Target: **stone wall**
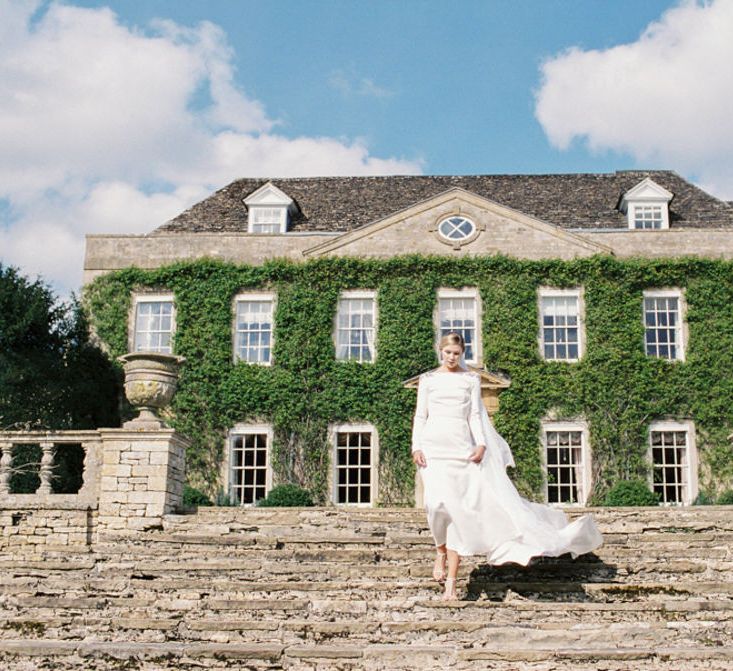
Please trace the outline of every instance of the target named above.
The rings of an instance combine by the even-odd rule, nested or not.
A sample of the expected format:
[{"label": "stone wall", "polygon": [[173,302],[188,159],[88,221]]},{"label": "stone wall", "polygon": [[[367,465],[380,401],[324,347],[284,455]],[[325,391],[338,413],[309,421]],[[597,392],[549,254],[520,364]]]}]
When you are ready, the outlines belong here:
[{"label": "stone wall", "polygon": [[145,529],[160,524],[164,514],[173,512],[181,505],[185,478],[185,450],[190,441],[171,429],[143,430],[123,429],[100,429],[104,449],[99,504],[99,519],[100,529],[131,530]]},{"label": "stone wall", "polygon": [[47,549],[53,546],[80,546],[91,545],[95,536],[97,517],[97,510],[91,507],[85,509],[74,507],[64,508],[62,502],[50,502],[47,507],[31,502],[25,507],[15,505],[9,505],[5,501],[0,504],[0,550],[23,547],[28,548]]},{"label": "stone wall", "polygon": [[[181,506],[185,473],[185,450],[189,440],[169,428],[138,427],[133,420],[130,428],[77,432],[70,431],[53,433],[15,432],[0,433],[0,490],[0,549],[17,547],[82,546],[94,544],[99,530],[134,531],[159,525],[164,514],[174,512]],[[82,445],[85,451],[84,482],[77,494],[57,494],[52,491],[53,454],[68,444]],[[40,485],[36,493],[24,494],[11,493],[9,486],[13,451],[16,445],[41,445],[44,457],[39,467]]]}]

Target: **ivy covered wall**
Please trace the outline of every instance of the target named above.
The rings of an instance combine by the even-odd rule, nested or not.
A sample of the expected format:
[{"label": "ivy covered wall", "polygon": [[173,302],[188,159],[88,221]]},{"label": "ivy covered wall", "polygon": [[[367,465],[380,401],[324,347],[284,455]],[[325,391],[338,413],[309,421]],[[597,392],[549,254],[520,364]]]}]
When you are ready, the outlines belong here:
[{"label": "ivy covered wall", "polygon": [[[402,381],[436,365],[433,315],[438,287],[478,287],[483,304],[482,330],[484,366],[511,377],[511,386],[501,394],[495,424],[513,448],[517,467],[512,476],[523,493],[539,498],[543,483],[539,423],[545,417],[588,421],[593,462],[593,500],[598,500],[616,480],[647,475],[646,453],[650,421],[668,418],[694,420],[700,461],[700,490],[713,493],[733,483],[733,451],[728,437],[733,431],[733,262],[692,259],[660,260],[622,260],[601,256],[571,261],[524,261],[502,257],[465,258],[406,256],[383,260],[328,258],[298,264],[281,260],[249,267],[208,260],[181,263],[154,270],[128,269],[98,278],[86,288],[85,301],[97,333],[114,357],[127,352],[131,292],[141,289],[163,289],[174,292],[177,318],[175,352],[187,358],[173,407],[173,424],[195,441],[188,458],[189,481],[214,493],[223,484],[218,480],[227,431],[239,422],[271,422],[275,432],[273,467],[276,481],[295,481],[311,489],[318,500],[325,501],[329,468],[327,427],[330,422],[363,421],[376,425],[380,446],[379,500],[382,505],[412,505],[415,472],[410,457],[410,432],[416,392],[402,388]],[[539,357],[537,291],[540,286],[584,288],[586,348],[580,363],[546,362]],[[643,344],[642,290],[674,287],[685,289],[689,335],[685,362],[669,362],[645,356]],[[346,289],[378,289],[377,361],[372,365],[336,361],[332,337],[333,321],[339,292]],[[232,361],[233,297],[239,292],[263,289],[277,292],[273,366],[261,366]]]}]

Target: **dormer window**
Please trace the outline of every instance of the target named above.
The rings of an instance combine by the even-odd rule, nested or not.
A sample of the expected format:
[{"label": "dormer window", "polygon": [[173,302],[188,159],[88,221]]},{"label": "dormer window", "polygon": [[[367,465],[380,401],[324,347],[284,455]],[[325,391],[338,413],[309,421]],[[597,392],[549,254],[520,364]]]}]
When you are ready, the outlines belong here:
[{"label": "dormer window", "polygon": [[633,205],[633,224],[632,228],[637,229],[659,229],[663,228],[664,219],[663,217],[664,205]]},{"label": "dormer window", "polygon": [[287,229],[287,209],[284,207],[272,207],[250,206],[249,211],[249,231],[253,233],[279,233]]},{"label": "dormer window", "polygon": [[256,234],[279,234],[287,232],[291,213],[297,212],[297,207],[292,199],[270,182],[268,182],[247,197],[244,202],[248,210],[248,232]]},{"label": "dormer window", "polygon": [[660,230],[669,228],[669,202],[673,199],[673,194],[662,187],[649,178],[645,178],[644,180],[628,191],[624,193],[619,204],[620,211],[626,214],[629,228],[635,230]]}]

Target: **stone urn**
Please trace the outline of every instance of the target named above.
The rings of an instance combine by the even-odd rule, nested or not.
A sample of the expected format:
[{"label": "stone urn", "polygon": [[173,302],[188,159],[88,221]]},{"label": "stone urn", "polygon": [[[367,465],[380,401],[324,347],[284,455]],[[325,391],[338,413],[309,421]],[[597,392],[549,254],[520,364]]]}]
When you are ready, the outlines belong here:
[{"label": "stone urn", "polygon": [[169,354],[146,352],[136,352],[123,355],[117,359],[123,363],[125,378],[125,393],[128,400],[139,412],[138,418],[124,424],[124,428],[161,428],[166,426],[157,413],[169,404],[176,390],[180,365],[185,361],[184,357]]}]

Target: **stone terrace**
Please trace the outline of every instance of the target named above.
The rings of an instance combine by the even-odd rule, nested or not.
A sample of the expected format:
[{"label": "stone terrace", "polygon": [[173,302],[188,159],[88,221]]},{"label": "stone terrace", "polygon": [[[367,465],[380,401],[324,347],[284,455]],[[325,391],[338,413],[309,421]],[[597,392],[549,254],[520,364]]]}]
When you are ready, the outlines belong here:
[{"label": "stone terrace", "polygon": [[433,550],[422,511],[406,509],[200,509],[196,515],[165,515],[160,526],[144,531],[100,531],[96,543],[88,546],[17,546],[0,549],[0,668],[10,671],[45,669],[179,669],[489,669],[521,671],[654,669],[723,671],[733,667],[733,507],[674,508],[593,510],[607,541],[596,553],[580,557],[539,560],[529,568],[482,566],[478,558],[463,565],[460,601],[441,602],[439,588],[430,578]]}]

